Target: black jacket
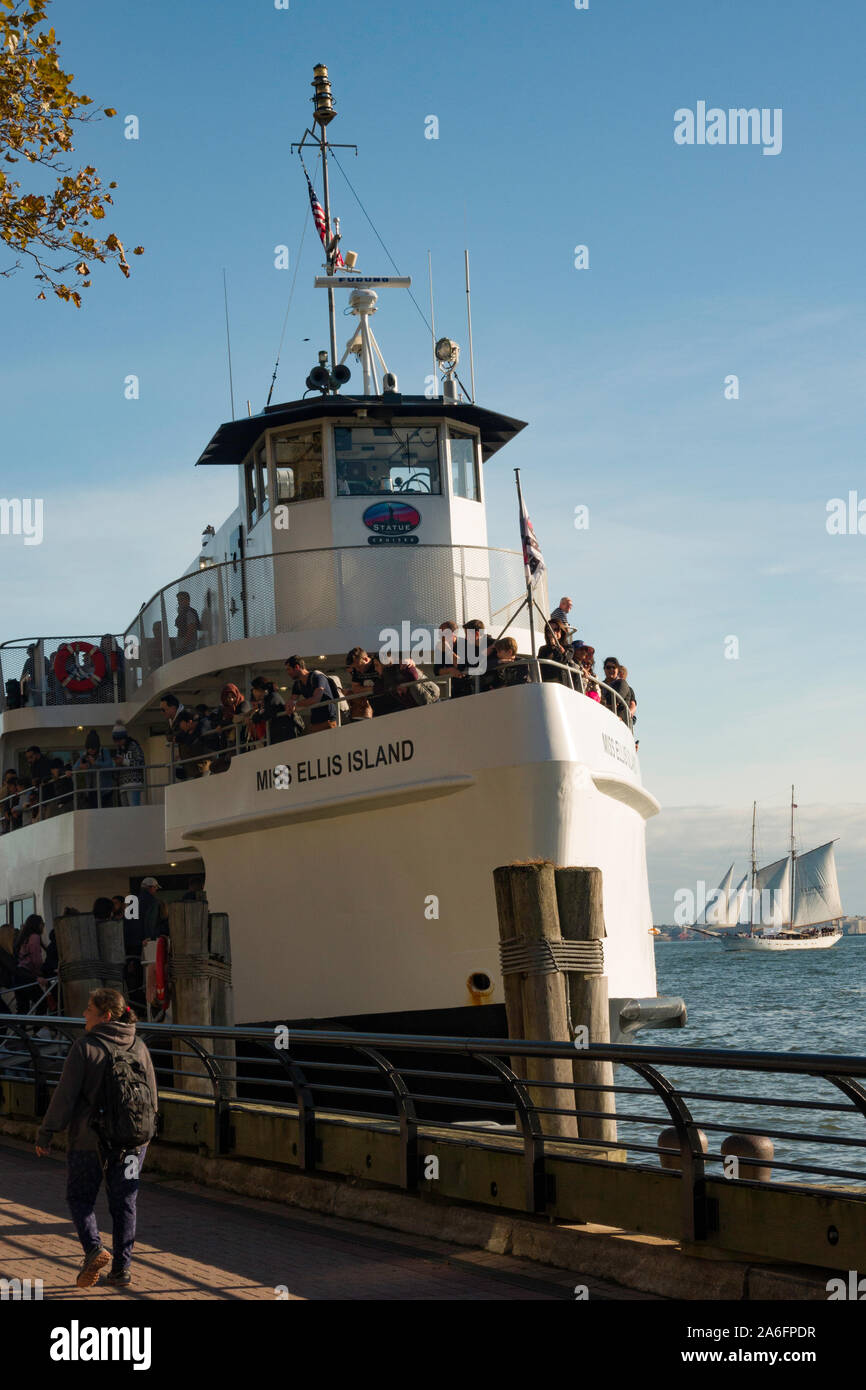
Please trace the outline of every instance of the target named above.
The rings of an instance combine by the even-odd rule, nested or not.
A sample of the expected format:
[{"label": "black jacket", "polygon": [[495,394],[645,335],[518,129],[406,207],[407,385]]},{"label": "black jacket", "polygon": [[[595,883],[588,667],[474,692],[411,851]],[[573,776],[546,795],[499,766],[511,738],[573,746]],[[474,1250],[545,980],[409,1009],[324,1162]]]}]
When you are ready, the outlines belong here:
[{"label": "black jacket", "polygon": [[[99,1024],[89,1033],[85,1033],[76,1040],[68,1053],[59,1082],[37,1135],[37,1146],[48,1149],[53,1134],[68,1129],[68,1149],[96,1151],[98,1146],[97,1138],[89,1123],[101,1087],[104,1069],[108,1061],[108,1053],[93,1037],[103,1037],[109,1042],[129,1047],[135,1038],[135,1023],[112,1022]],[[156,1109],[157,1087],[150,1055],[145,1046],[140,1045]]]}]

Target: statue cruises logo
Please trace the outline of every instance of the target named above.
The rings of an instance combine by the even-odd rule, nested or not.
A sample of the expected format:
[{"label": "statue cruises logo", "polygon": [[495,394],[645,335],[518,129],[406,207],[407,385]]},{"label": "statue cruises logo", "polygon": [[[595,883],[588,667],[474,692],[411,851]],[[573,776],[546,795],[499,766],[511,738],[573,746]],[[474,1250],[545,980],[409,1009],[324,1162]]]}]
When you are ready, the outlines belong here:
[{"label": "statue cruises logo", "polygon": [[688,108],[678,108],[674,114],[674,142],[680,145],[763,145],[762,155],[778,155],[782,149],[782,108],[708,108],[706,101],[697,101],[695,112]]},{"label": "statue cruises logo", "polygon": [[421,515],[414,506],[402,501],[382,501],[369,506],[363,514],[363,523],[376,534],[367,538],[370,545],[398,544],[418,545],[418,536],[409,534],[420,525]]}]

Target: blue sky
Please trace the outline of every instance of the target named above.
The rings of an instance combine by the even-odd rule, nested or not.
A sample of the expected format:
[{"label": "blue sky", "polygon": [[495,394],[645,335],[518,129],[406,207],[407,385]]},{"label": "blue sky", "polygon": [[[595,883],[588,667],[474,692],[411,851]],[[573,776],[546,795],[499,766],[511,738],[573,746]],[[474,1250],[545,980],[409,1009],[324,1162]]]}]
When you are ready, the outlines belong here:
[{"label": "blue sky", "polygon": [[[191,465],[228,409],[221,270],[228,270],[236,402],[264,405],[292,274],[273,269],[273,247],[286,243],[294,260],[306,209],[304,185],[288,147],[304,132],[313,63],[329,63],[339,114],[329,136],[360,146],[338,157],[425,310],[427,249],[433,253],[438,331],[466,343],[462,251],[470,246],[478,401],[531,424],[486,470],[492,542],[516,544],[512,467],[518,466],[555,592],[572,595],[584,639],[626,661],[639,698],[643,776],[667,810],[649,832],[656,918],[667,920],[675,887],[720,873],[747,845],[751,800],[757,796],[772,828],[795,781],[806,834],[837,835],[845,906],[866,912],[866,807],[859,693],[866,683],[862,612],[866,588],[866,535],[828,536],[826,501],[866,487],[863,453],[864,322],[862,133],[864,10],[851,0],[826,8],[796,0],[710,4],[591,0],[588,12],[567,3],[365,7],[294,0],[285,12],[268,0],[221,3],[56,0],[51,13],[77,86],[120,115],[81,131],[77,154],[120,183],[109,224],[128,245],[145,244],[128,283],[114,268],[98,268],[80,313],[52,299],[41,305],[27,270],[1,283],[3,494],[45,497],[45,541],[38,548],[0,537],[4,636],[124,628],[144,599],[186,566],[206,522],[218,523],[233,504],[233,481]],[[755,146],[677,146],[673,112],[696,105],[783,108],[783,151],[770,158]],[[325,335],[323,296],[311,284],[319,260],[309,228],[274,400],[294,398]],[[405,392],[423,391],[430,358],[428,332],[405,295],[385,291],[376,334]],[[364,269],[388,268],[367,223],[335,169],[331,203]],[[141,399],[124,400],[126,374],[140,376]],[[127,113],[140,117],[140,140],[122,138]],[[589,246],[589,270],[574,269],[575,245]],[[740,400],[724,399],[727,374],[739,376]],[[573,529],[576,506],[589,506],[589,530]],[[426,116],[439,117],[439,140],[424,139]],[[725,638],[738,637],[739,659],[724,659]]]}]

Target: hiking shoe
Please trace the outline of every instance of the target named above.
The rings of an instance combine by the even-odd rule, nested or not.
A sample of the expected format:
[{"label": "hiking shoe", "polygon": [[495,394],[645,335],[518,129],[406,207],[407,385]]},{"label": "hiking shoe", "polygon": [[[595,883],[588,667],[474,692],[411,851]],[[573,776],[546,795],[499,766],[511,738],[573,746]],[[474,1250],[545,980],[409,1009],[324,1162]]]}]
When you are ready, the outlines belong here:
[{"label": "hiking shoe", "polygon": [[131,1272],[127,1267],[126,1269],[116,1270],[112,1269],[105,1277],[103,1282],[107,1285],[115,1285],[126,1286],[132,1283]]},{"label": "hiking shoe", "polygon": [[111,1256],[102,1246],[96,1246],[86,1255],[76,1280],[76,1285],[80,1288],[90,1287],[98,1281],[100,1271],[110,1262]]}]

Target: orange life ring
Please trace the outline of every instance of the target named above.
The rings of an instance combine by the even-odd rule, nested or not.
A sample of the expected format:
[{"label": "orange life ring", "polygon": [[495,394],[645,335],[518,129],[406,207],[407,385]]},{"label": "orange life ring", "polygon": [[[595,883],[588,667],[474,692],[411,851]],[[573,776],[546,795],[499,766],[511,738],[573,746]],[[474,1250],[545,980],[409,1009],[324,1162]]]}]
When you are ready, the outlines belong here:
[{"label": "orange life ring", "polygon": [[168,940],[166,936],[162,935],[157,938],[157,946],[155,966],[155,989],[157,1001],[161,1004],[165,1004],[167,989],[167,974]]},{"label": "orange life ring", "polygon": [[[101,649],[86,641],[77,640],[62,644],[54,656],[53,668],[56,679],[63,688],[74,694],[91,693],[101,683],[106,673],[106,663],[105,656]],[[77,668],[76,653],[86,653],[90,655],[93,667],[93,675],[75,678],[67,673],[67,665],[71,659]]]}]

